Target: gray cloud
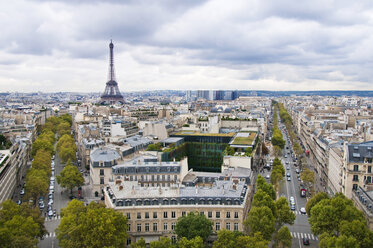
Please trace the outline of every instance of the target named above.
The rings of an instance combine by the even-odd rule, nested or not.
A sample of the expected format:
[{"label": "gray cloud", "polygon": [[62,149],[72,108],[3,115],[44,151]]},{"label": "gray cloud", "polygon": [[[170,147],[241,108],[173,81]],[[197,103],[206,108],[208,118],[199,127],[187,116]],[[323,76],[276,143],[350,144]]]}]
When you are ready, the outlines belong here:
[{"label": "gray cloud", "polygon": [[[202,82],[207,88],[226,88],[248,89],[248,85],[264,89],[327,89],[351,88],[372,89],[373,41],[373,1],[323,0],[305,1],[287,0],[281,1],[239,0],[232,2],[221,0],[199,1],[146,0],[110,1],[91,0],[25,1],[0,2],[0,24],[2,31],[0,38],[0,90],[34,90],[59,91],[68,90],[72,87],[78,91],[102,91],[107,71],[108,42],[111,37],[114,41],[117,75],[126,90],[157,88],[199,88]],[[93,87],[86,87],[88,82]]]}]

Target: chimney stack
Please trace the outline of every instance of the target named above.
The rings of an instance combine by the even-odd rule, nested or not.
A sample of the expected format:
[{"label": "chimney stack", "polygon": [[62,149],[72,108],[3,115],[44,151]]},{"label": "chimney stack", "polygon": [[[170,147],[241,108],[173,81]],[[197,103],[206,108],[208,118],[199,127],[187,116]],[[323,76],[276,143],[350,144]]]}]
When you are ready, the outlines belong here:
[{"label": "chimney stack", "polygon": [[199,192],[198,189],[198,185],[196,185],[196,194],[200,193]]}]

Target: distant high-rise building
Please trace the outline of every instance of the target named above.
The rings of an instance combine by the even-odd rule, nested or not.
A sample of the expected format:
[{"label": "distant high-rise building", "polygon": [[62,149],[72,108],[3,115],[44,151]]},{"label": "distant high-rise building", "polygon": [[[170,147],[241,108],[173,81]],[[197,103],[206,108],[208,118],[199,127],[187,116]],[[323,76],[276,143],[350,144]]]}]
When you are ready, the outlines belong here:
[{"label": "distant high-rise building", "polygon": [[113,51],[114,46],[112,42],[112,40],[109,45],[110,51],[110,59],[109,66],[108,81],[107,81],[105,90],[102,96],[101,95],[101,99],[100,103],[103,104],[112,104],[119,103],[123,104],[124,102],[123,96],[121,94],[118,87],[115,76],[114,64]]}]

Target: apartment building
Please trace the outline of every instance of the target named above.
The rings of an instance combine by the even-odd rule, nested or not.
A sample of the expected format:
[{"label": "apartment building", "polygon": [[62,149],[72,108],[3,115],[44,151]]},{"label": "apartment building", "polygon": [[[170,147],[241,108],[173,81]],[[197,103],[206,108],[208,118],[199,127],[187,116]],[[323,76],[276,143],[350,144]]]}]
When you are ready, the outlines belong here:
[{"label": "apartment building", "polygon": [[[175,228],[178,218],[192,212],[204,215],[213,222],[214,233],[224,228],[228,230],[243,231],[243,222],[246,218],[250,204],[250,198],[252,191],[250,184],[251,170],[241,168],[240,173],[232,173],[233,169],[218,173],[188,172],[181,182],[165,175],[175,173],[174,169],[177,164],[169,163],[150,162],[144,169],[148,171],[139,168],[127,175],[127,173],[116,177],[115,182],[110,182],[104,191],[106,206],[122,213],[128,218],[128,232],[130,236],[127,243],[135,242],[142,237],[148,243],[163,236],[176,240]],[[140,176],[147,176],[149,181],[144,181]],[[165,177],[157,177],[161,170]],[[132,174],[138,174],[136,182],[134,175],[130,181]],[[119,166],[115,166],[124,169],[129,166]]]}]

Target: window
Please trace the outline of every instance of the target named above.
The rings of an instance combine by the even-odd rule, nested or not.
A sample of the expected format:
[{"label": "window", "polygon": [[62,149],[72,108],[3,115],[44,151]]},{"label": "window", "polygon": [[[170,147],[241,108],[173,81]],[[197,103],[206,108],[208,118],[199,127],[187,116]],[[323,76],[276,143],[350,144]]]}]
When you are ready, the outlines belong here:
[{"label": "window", "polygon": [[145,219],[149,219],[149,212],[145,212]]},{"label": "window", "polygon": [[100,184],[106,184],[104,182],[104,178],[100,178]]},{"label": "window", "polygon": [[226,218],[230,218],[230,212],[226,212]]},{"label": "window", "polygon": [[171,229],[174,230],[175,230],[176,223],[174,222],[172,223],[171,224]]},{"label": "window", "polygon": [[358,165],[354,165],[354,169],[352,170],[357,171],[359,170],[359,166]]},{"label": "window", "polygon": [[127,218],[128,220],[132,218],[131,217],[130,213],[125,214],[127,215]]},{"label": "window", "polygon": [[145,232],[149,232],[149,223],[145,223]]},{"label": "window", "polygon": [[353,181],[358,182],[359,180],[358,175],[353,175]]},{"label": "window", "polygon": [[157,219],[157,212],[153,212],[153,219]]},{"label": "window", "polygon": [[186,212],[184,211],[182,211],[182,216],[183,218],[186,214]]},{"label": "window", "polygon": [[156,232],[157,230],[157,223],[153,223],[153,231]]},{"label": "window", "polygon": [[128,247],[131,243],[131,238],[127,238],[127,245]]},{"label": "window", "polygon": [[137,215],[137,219],[141,219],[141,212],[138,212]]},{"label": "window", "polygon": [[368,166],[368,173],[372,173],[372,166]]},{"label": "window", "polygon": [[168,224],[166,223],[164,223],[164,228],[163,226],[165,232],[166,230],[167,232],[168,226]]},{"label": "window", "polygon": [[210,210],[208,213],[208,218],[212,218],[212,212]]},{"label": "window", "polygon": [[137,232],[141,232],[141,224],[137,224]]},{"label": "window", "polygon": [[230,230],[230,223],[228,223],[230,222],[226,223],[226,229],[229,230]]},{"label": "window", "polygon": [[172,210],[171,215],[172,218],[176,218],[176,213],[177,212],[173,211]]},{"label": "window", "polygon": [[104,169],[100,169],[100,176],[104,176]]},{"label": "window", "polygon": [[220,212],[218,210],[216,213],[216,218],[220,218]]},{"label": "window", "polygon": [[358,186],[357,184],[353,184],[353,190],[357,190]]},{"label": "window", "polygon": [[215,227],[216,231],[219,231],[220,229],[220,224],[221,223],[217,222]]},{"label": "window", "polygon": [[204,214],[203,210],[202,212],[201,210],[200,215],[203,216]]},{"label": "window", "polygon": [[235,212],[234,214],[234,218],[239,218],[238,212]]},{"label": "window", "polygon": [[168,218],[168,212],[164,212],[164,218]]},{"label": "window", "polygon": [[367,184],[371,184],[372,183],[372,179],[371,176],[368,176],[366,182]]},{"label": "window", "polygon": [[238,231],[238,223],[234,223],[234,231]]},{"label": "window", "polygon": [[131,230],[131,224],[127,224],[127,228],[128,226],[127,231],[130,232]]},{"label": "window", "polygon": [[173,244],[176,243],[176,236],[172,236],[171,239]]}]

